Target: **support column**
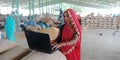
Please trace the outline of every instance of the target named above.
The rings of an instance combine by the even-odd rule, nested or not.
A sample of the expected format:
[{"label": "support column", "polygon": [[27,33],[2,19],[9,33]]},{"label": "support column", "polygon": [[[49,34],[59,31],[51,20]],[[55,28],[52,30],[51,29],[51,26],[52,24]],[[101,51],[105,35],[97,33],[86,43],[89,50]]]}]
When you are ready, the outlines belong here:
[{"label": "support column", "polygon": [[62,0],[60,0],[60,7],[62,10]]},{"label": "support column", "polygon": [[50,7],[51,11],[50,9],[50,14],[52,14],[52,5],[53,7],[52,3]]},{"label": "support column", "polygon": [[1,13],[1,5],[0,7],[0,15]]},{"label": "support column", "polygon": [[17,27],[17,31],[18,31],[22,30],[20,28],[20,20],[19,9],[19,0],[16,0],[16,5],[17,9],[16,10],[17,16],[17,20],[18,24],[16,25],[19,25],[15,27]]},{"label": "support column", "polygon": [[13,10],[14,8],[14,0],[11,0],[11,6]]},{"label": "support column", "polygon": [[47,1],[48,0],[45,1],[46,7],[46,14],[48,9],[47,8],[47,2],[46,4]]},{"label": "support column", "polygon": [[[11,14],[15,21],[16,27],[16,31],[20,31],[21,30],[20,27],[20,22],[19,9],[19,0],[11,0],[11,4],[12,10]],[[15,11],[15,9],[16,9],[16,10]]]},{"label": "support column", "polygon": [[39,1],[39,14],[41,14],[40,4],[40,0]]},{"label": "support column", "polygon": [[43,8],[44,3],[43,5],[44,1],[42,0],[42,16],[44,12],[43,13],[44,10],[44,6]]},{"label": "support column", "polygon": [[32,19],[31,16],[31,0],[27,0],[29,1],[29,17],[28,15],[30,21]]},{"label": "support column", "polygon": [[[55,11],[54,6],[53,4],[53,15]],[[56,0],[54,0],[54,1],[55,1]]]},{"label": "support column", "polygon": [[59,0],[59,10],[61,6],[60,3],[61,5],[61,0]]},{"label": "support column", "polygon": [[34,9],[34,0],[32,0],[32,18],[35,22],[35,18]]}]

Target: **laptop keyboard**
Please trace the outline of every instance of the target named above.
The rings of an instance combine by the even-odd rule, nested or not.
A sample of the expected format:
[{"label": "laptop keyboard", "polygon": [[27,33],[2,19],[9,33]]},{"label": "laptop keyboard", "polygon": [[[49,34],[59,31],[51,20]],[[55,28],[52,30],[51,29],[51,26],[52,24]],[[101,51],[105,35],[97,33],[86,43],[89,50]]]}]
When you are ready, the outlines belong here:
[{"label": "laptop keyboard", "polygon": [[52,48],[55,46],[51,46],[52,50],[55,51],[61,49],[59,48]]}]

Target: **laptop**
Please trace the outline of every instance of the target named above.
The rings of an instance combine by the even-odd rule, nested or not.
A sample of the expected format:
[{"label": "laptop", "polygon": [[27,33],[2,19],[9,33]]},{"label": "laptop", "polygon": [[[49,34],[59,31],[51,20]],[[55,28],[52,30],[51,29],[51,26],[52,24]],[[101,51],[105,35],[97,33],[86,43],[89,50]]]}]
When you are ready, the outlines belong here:
[{"label": "laptop", "polygon": [[52,47],[54,46],[51,45],[50,40],[49,34],[41,33],[36,32],[27,30],[24,31],[25,33],[28,44],[29,48],[35,50],[46,53],[50,54],[57,50],[59,49],[54,48],[53,50]]}]

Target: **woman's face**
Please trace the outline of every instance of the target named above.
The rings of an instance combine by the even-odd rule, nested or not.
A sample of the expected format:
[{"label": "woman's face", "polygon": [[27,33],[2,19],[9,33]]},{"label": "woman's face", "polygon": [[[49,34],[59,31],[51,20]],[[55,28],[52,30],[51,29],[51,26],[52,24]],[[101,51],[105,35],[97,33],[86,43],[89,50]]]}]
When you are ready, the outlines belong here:
[{"label": "woman's face", "polygon": [[70,23],[70,18],[67,12],[65,12],[63,16],[64,16],[64,20],[68,23]]}]

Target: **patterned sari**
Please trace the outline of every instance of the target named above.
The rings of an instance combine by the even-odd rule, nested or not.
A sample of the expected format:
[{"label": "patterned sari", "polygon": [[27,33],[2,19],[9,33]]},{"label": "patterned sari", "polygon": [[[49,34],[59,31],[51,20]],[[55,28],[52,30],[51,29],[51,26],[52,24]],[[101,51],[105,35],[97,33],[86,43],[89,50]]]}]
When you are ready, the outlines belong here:
[{"label": "patterned sari", "polygon": [[72,9],[68,9],[63,13],[67,12],[69,16],[71,19],[70,18],[71,22],[70,25],[71,23],[71,27],[69,27],[69,25],[65,20],[64,18],[64,20],[65,24],[62,31],[62,42],[67,42],[76,38],[75,37],[74,35],[76,34],[80,37],[79,38],[76,43],[72,45],[63,46],[61,47],[61,51],[64,55],[65,53],[65,55],[67,59],[68,60],[80,60],[81,58],[81,54],[80,49],[81,51],[80,47],[81,49],[81,37],[82,39],[81,34],[82,34],[81,31],[82,30],[78,20],[77,16],[73,10]]}]

